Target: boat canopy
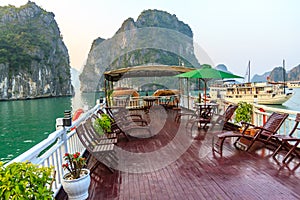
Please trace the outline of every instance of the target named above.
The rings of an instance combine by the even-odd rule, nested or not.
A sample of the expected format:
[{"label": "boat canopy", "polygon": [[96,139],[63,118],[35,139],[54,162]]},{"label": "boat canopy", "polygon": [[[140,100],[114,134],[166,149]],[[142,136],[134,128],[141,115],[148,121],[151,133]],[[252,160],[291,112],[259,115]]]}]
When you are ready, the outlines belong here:
[{"label": "boat canopy", "polygon": [[123,68],[118,69],[104,72],[105,79],[109,81],[115,82],[118,81],[123,78],[146,77],[154,77],[171,76],[175,76],[175,75],[191,71],[196,69],[194,68],[188,68],[183,66],[179,66],[159,65],[144,65],[142,66],[138,66]]}]

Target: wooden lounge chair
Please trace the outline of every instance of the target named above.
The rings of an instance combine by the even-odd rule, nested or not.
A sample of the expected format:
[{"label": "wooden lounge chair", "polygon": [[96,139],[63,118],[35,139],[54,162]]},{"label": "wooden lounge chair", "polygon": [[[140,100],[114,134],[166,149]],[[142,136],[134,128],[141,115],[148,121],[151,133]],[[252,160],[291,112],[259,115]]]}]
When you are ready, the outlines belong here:
[{"label": "wooden lounge chair", "polygon": [[211,121],[212,126],[213,126],[217,125],[222,126],[222,130],[237,130],[238,127],[237,126],[232,124],[229,122],[234,114],[234,113],[238,107],[237,105],[230,104],[226,109],[223,115],[213,114],[218,117],[216,119]]},{"label": "wooden lounge chair", "polygon": [[[296,158],[300,159],[300,149],[298,146],[300,143],[300,138],[294,136],[295,132],[300,130],[299,126],[300,118],[300,113],[297,113],[295,120],[295,123],[293,128],[288,135],[276,135],[272,136],[272,140],[271,143],[274,144],[279,144],[279,145],[272,155],[273,159],[281,166],[280,169],[286,167],[291,171],[295,171],[300,165],[300,161],[297,165],[296,163],[292,169],[289,165],[290,163],[294,158]],[[285,153],[285,154],[280,164],[279,160],[275,157],[280,153]],[[276,141],[274,143],[273,139],[274,140]]]},{"label": "wooden lounge chair", "polygon": [[[272,136],[277,133],[277,132],[283,123],[284,121],[288,116],[288,114],[282,114],[274,112],[269,116],[269,117],[265,124],[264,123],[263,127],[258,127],[252,124],[244,122],[245,126],[242,132],[243,133],[241,133],[237,131],[231,131],[223,132],[217,135],[218,140],[215,144],[214,140],[214,136],[212,142],[212,149],[213,153],[219,153],[221,157],[223,153],[223,145],[226,138],[233,138],[231,137],[237,138],[235,142],[234,141],[234,146],[237,148],[238,141],[242,138],[243,138],[250,141],[249,142],[245,149],[247,151],[251,148],[254,143],[258,141],[265,143],[269,143]],[[256,128],[254,129],[258,129],[257,133],[253,136],[245,134],[245,132],[250,126]]]},{"label": "wooden lounge chair", "polygon": [[[130,115],[123,115],[123,117],[121,117],[115,118],[113,113],[111,111],[111,114],[109,114],[113,121],[113,122],[111,125],[112,132],[118,134],[123,134],[126,138],[128,141],[131,135],[127,133],[139,131],[145,132],[145,131],[149,133],[149,136],[152,136],[151,130],[146,120],[140,118],[139,115],[134,115],[136,114]],[[138,117],[133,119],[132,117]],[[102,112],[104,111],[99,111]]]},{"label": "wooden lounge chair", "polygon": [[187,121],[186,126],[187,128],[191,123],[191,130],[192,130],[195,124],[199,124],[198,128],[206,128],[208,123],[210,123],[212,116],[212,107],[209,106],[205,108],[200,110],[198,114],[198,116],[194,116]]},{"label": "wooden lounge chair", "polygon": [[[132,121],[136,123],[137,124],[144,125],[148,125],[148,124],[147,120],[143,119],[141,114],[134,114],[128,113],[128,109],[127,111],[124,107],[106,107],[106,113],[116,122],[123,121],[132,122]],[[105,113],[101,110],[99,110],[98,113],[100,114]],[[114,113],[113,110],[116,110]]]},{"label": "wooden lounge chair", "polygon": [[114,148],[114,144],[113,143],[105,144],[100,143],[94,140],[90,135],[85,128],[83,124],[80,124],[76,129],[76,130],[78,137],[87,150],[92,155],[96,158],[98,162],[97,164],[101,163],[104,164],[113,174],[114,170],[113,171],[112,166],[116,167],[117,163],[118,165],[118,160],[115,154]]},{"label": "wooden lounge chair", "polygon": [[182,110],[179,112],[177,112],[174,120],[176,123],[180,123],[178,122],[180,121],[182,116],[187,116],[191,118],[196,118],[198,114],[196,111],[193,111],[185,109],[187,111],[182,111]]},{"label": "wooden lounge chair", "polygon": [[[226,109],[223,115],[221,115],[214,113],[215,114],[212,113],[214,108],[213,107],[209,107],[201,112],[200,117],[192,118],[187,122],[187,127],[190,123],[191,125],[191,130],[192,130],[195,124],[200,124],[200,126],[199,128],[206,128],[209,123],[213,124],[212,125],[212,126],[219,125],[223,127],[222,129],[228,130],[228,124],[227,126],[227,124],[232,117],[234,113],[238,106],[236,105],[229,105]],[[213,121],[212,118],[214,115],[215,119]],[[202,127],[201,125],[202,123],[203,125]],[[229,130],[233,130],[231,129],[229,129]]]},{"label": "wooden lounge chair", "polygon": [[117,138],[117,134],[112,132],[104,132],[103,135],[100,135],[95,129],[93,124],[95,119],[99,117],[98,116],[94,114],[92,114],[92,116],[88,118],[84,124],[86,129],[93,134],[94,134],[95,139],[100,140],[113,139]]}]

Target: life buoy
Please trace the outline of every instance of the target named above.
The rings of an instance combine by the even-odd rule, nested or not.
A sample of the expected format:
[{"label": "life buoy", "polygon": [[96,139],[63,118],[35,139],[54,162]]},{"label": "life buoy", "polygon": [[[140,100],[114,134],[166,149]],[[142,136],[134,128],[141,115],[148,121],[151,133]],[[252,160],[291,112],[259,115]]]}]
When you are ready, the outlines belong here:
[{"label": "life buoy", "polygon": [[77,120],[84,111],[84,110],[80,108],[81,109],[77,109],[74,114],[72,120],[73,121]]},{"label": "life buoy", "polygon": [[[74,121],[78,119],[83,112],[84,114],[84,110],[80,108],[81,109],[77,109],[74,114],[72,118],[72,121]],[[76,129],[76,127],[72,127],[74,128],[71,128],[71,131],[75,129]]]},{"label": "life buoy", "polygon": [[[267,117],[264,113],[263,115],[263,124],[265,124],[267,119]],[[259,111],[262,112],[266,112],[263,108],[259,108]]]}]

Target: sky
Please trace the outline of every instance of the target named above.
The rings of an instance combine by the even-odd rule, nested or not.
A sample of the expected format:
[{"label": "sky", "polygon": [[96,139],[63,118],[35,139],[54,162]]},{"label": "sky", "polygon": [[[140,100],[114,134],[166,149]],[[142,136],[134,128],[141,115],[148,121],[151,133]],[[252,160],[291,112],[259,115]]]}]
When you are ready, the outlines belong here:
[{"label": "sky", "polygon": [[[143,10],[152,9],[162,10],[176,15],[178,19],[189,25],[193,31],[195,44],[205,51],[212,61],[214,65],[225,64],[230,71],[236,74],[245,75],[249,59],[251,62],[251,74],[262,74],[267,71],[271,71],[274,67],[281,66],[284,58],[287,71],[300,64],[300,14],[299,9],[300,5],[300,1],[295,0],[184,0],[85,0],[31,0],[48,12],[53,12],[70,55],[71,66],[79,70],[84,66],[93,40],[99,37],[107,39],[113,36],[127,18],[132,17],[135,21]],[[10,4],[18,7],[27,3],[27,0],[0,0],[0,6],[4,6]]]}]

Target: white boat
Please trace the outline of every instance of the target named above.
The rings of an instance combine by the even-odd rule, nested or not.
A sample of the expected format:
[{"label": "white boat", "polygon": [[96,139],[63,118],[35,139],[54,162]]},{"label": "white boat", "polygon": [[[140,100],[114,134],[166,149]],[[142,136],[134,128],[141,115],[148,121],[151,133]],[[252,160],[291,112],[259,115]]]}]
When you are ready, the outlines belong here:
[{"label": "white boat", "polygon": [[300,81],[288,81],[287,83],[287,87],[290,88],[300,88]]},{"label": "white boat", "polygon": [[267,82],[263,82],[251,83],[253,82],[235,84],[223,82],[221,83],[215,84],[210,87],[210,96],[212,100],[215,100],[221,98],[234,103],[237,103],[241,101],[252,103],[254,102],[259,104],[278,105],[282,104],[288,100],[293,96],[293,91],[284,89],[283,84],[276,84]]}]

